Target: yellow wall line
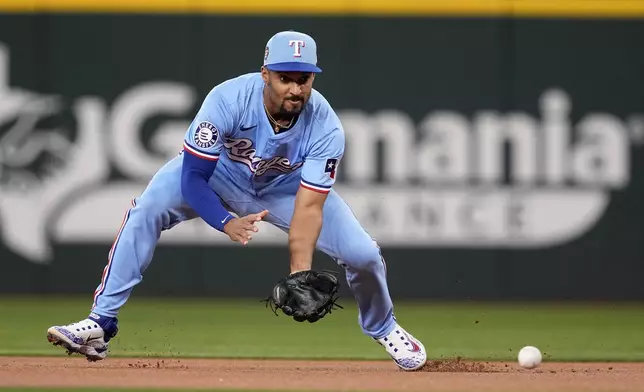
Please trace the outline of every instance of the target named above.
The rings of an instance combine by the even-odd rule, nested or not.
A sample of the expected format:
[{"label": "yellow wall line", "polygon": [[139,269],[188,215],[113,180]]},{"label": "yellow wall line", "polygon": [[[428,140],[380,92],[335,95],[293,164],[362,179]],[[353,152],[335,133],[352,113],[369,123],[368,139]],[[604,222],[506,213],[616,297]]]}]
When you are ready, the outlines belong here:
[{"label": "yellow wall line", "polygon": [[69,12],[86,13],[121,13],[222,14],[310,15],[417,16],[492,16],[559,17],[644,17],[644,0],[402,0],[311,0],[300,2],[272,2],[264,0],[63,0],[0,0],[0,12],[5,13],[13,12],[26,13],[42,12],[59,13]]}]

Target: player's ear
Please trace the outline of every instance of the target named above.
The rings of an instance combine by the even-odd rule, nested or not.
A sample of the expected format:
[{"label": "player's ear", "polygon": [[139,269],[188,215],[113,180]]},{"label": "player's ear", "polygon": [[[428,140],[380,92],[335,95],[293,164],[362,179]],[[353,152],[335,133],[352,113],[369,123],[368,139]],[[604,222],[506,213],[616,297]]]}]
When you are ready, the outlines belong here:
[{"label": "player's ear", "polygon": [[261,68],[261,75],[263,80],[265,84],[268,84],[269,80],[269,72],[267,68],[263,66]]}]

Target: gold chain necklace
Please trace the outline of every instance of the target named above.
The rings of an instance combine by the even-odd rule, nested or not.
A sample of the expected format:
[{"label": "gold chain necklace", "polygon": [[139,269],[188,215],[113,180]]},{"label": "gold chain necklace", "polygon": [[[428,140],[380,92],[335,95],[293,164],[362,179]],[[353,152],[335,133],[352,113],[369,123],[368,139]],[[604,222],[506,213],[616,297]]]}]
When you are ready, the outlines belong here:
[{"label": "gold chain necklace", "polygon": [[269,111],[265,103],[263,105],[268,116],[270,121],[276,126],[283,129],[286,129],[290,128],[294,120],[294,117],[292,117],[288,125],[282,125],[273,118]]}]

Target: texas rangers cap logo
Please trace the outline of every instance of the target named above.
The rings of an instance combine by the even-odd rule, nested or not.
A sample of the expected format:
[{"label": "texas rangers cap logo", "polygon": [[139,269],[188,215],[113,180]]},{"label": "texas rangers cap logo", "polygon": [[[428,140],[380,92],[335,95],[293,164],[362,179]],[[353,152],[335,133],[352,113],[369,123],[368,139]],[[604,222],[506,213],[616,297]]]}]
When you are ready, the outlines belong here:
[{"label": "texas rangers cap logo", "polygon": [[216,143],[218,139],[219,133],[216,127],[210,122],[204,121],[199,124],[195,132],[194,139],[194,143],[198,146],[205,149],[213,147]]},{"label": "texas rangers cap logo", "polygon": [[317,45],[314,39],[310,36],[306,34],[294,31],[282,31],[272,36],[268,41],[265,48],[263,66],[272,71],[281,72],[313,72],[318,73],[323,71],[317,65]]}]

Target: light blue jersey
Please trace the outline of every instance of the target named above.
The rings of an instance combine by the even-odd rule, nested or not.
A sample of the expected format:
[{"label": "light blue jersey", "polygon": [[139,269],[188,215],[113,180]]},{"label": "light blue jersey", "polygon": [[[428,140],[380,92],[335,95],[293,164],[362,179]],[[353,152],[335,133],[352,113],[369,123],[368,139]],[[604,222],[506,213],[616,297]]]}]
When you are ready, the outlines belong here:
[{"label": "light blue jersey", "polygon": [[225,82],[211,90],[186,133],[184,141],[184,151],[211,160],[218,160],[217,170],[222,171],[240,186],[257,195],[265,194],[275,187],[286,187],[290,189],[299,185],[318,192],[328,193],[335,181],[337,167],[344,153],[345,139],[344,132],[339,119],[325,98],[318,92],[313,90],[310,98],[297,121],[291,129],[275,134],[265,111],[263,101],[263,81],[259,72],[240,76]]}]

